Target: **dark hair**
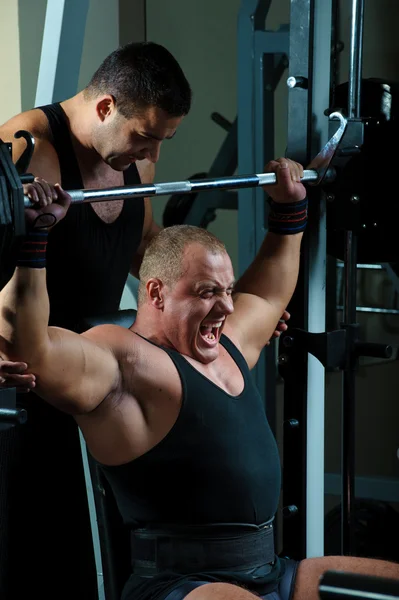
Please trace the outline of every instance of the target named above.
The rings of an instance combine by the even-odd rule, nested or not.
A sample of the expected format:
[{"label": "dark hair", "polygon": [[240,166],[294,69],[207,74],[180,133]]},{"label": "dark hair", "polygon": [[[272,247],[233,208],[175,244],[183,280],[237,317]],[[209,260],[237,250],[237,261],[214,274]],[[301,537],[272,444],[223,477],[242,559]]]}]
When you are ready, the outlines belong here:
[{"label": "dark hair", "polygon": [[130,43],[112,52],[102,63],[95,73],[84,91],[86,97],[94,97],[101,94],[111,94],[115,99],[118,110],[125,118],[130,118],[134,111],[153,106],[160,108],[173,117],[184,116],[190,111],[192,93],[190,86],[179,64],[169,51],[162,46],[151,42],[142,43]]}]

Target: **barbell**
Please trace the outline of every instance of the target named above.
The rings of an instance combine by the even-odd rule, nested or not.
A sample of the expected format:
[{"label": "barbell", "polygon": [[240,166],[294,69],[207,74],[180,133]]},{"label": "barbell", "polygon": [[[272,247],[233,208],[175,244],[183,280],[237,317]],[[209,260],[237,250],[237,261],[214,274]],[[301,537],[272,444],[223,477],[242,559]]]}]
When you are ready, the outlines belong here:
[{"label": "barbell", "polygon": [[[197,193],[201,191],[208,191],[217,189],[222,190],[227,190],[272,185],[276,183],[276,177],[275,173],[264,173],[253,175],[207,179],[156,183],[149,185],[140,185],[121,187],[115,187],[100,189],[91,189],[71,190],[67,192],[71,197],[73,204],[89,203],[103,201],[125,200],[126,199],[157,196],[172,194],[178,194]],[[319,178],[319,173],[315,170],[305,170],[301,182],[317,182]],[[36,206],[31,201],[29,197],[24,196],[24,205],[26,208]]]},{"label": "barbell", "polygon": [[[23,192],[23,184],[34,180],[33,175],[21,173],[22,165],[28,165],[33,153],[34,139],[29,132],[20,131],[15,134],[16,138],[23,137],[27,143],[27,148],[16,166],[12,163],[11,144],[0,141],[0,289],[6,284],[14,269],[20,244],[25,235],[25,226],[24,209],[35,205]],[[230,177],[157,183],[149,185],[139,185],[128,187],[115,187],[102,189],[68,190],[74,204],[103,201],[108,201],[173,194],[188,194],[214,190],[229,190],[272,185],[276,183],[276,173],[263,173]],[[304,172],[302,182],[317,185],[324,181],[331,181],[334,177],[334,171],[329,166],[346,128],[347,120],[341,113],[335,112],[330,115],[330,119],[338,119],[340,123],[333,136]]]}]

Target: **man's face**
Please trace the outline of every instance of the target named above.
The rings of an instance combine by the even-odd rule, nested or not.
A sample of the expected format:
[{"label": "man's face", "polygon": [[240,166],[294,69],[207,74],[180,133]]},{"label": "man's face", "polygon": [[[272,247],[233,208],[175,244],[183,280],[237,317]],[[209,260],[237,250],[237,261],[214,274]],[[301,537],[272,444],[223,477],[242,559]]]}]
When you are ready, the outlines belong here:
[{"label": "man's face", "polygon": [[227,253],[223,251],[215,253],[208,250],[200,244],[192,244],[187,247],[184,254],[184,262],[185,270],[184,274],[174,285],[172,289],[164,289],[163,331],[168,344],[183,354],[191,357],[204,364],[210,363],[219,356],[219,341],[226,317],[233,312],[232,294],[234,282],[234,276],[231,261]]},{"label": "man's face", "polygon": [[171,117],[161,109],[154,107],[148,107],[129,119],[122,116],[115,108],[97,127],[94,134],[94,146],[105,162],[118,171],[125,170],[134,162],[146,159],[155,164],[159,158],[160,148],[163,140],[172,138],[183,117]]}]

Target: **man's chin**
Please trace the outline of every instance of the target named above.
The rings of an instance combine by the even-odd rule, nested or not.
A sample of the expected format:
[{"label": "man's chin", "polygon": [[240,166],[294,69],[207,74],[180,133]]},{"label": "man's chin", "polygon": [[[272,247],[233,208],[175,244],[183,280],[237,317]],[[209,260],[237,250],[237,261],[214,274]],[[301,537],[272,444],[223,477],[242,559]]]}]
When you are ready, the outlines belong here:
[{"label": "man's chin", "polygon": [[219,344],[217,344],[210,348],[200,348],[196,347],[194,350],[194,354],[193,358],[194,358],[203,364],[208,364],[212,362],[218,358],[219,354]]},{"label": "man's chin", "polygon": [[106,161],[107,163],[113,170],[123,172],[121,171],[125,171],[130,167],[131,163],[130,161],[129,161],[118,159],[111,158]]}]

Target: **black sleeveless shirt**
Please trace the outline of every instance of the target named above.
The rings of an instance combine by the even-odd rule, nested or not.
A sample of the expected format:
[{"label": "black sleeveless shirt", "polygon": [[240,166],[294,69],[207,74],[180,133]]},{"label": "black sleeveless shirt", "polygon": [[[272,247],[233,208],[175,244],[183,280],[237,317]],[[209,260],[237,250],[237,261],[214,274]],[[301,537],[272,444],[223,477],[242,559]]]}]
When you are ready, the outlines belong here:
[{"label": "black sleeveless shirt", "polygon": [[[50,323],[72,329],[78,328],[79,320],[84,317],[100,315],[117,311],[133,257],[141,242],[144,219],[144,199],[125,200],[121,213],[113,223],[105,223],[95,212],[90,204],[83,204],[71,206],[66,216],[49,234],[47,258],[47,284],[50,301]],[[73,147],[65,113],[59,103],[40,107],[47,117],[52,135],[52,142],[59,159],[61,175],[61,184],[65,190],[83,189],[83,181]],[[124,174],[124,185],[135,185],[140,183],[140,178],[136,167],[133,163]]]},{"label": "black sleeveless shirt", "polygon": [[[221,342],[238,366],[244,379],[244,389],[239,396],[231,396],[199,372],[179,353],[170,349],[162,348],[171,358],[179,374],[182,383],[183,395],[181,410],[175,425],[161,442],[144,455],[129,463],[118,466],[101,466],[113,490],[121,514],[126,525],[132,528],[163,524],[192,525],[223,523],[250,524],[260,525],[273,517],[277,509],[280,492],[281,477],[278,448],[267,420],[264,404],[252,378],[244,357],[226,336],[222,335]],[[135,587],[134,598],[146,598],[146,590],[160,591],[165,583],[172,584],[173,578],[166,574],[155,577],[150,583],[133,574],[128,585],[130,594]],[[258,575],[255,579],[260,583],[273,581],[279,574],[278,560],[275,569],[264,577]],[[252,577],[242,573],[237,580],[249,583]]]}]

